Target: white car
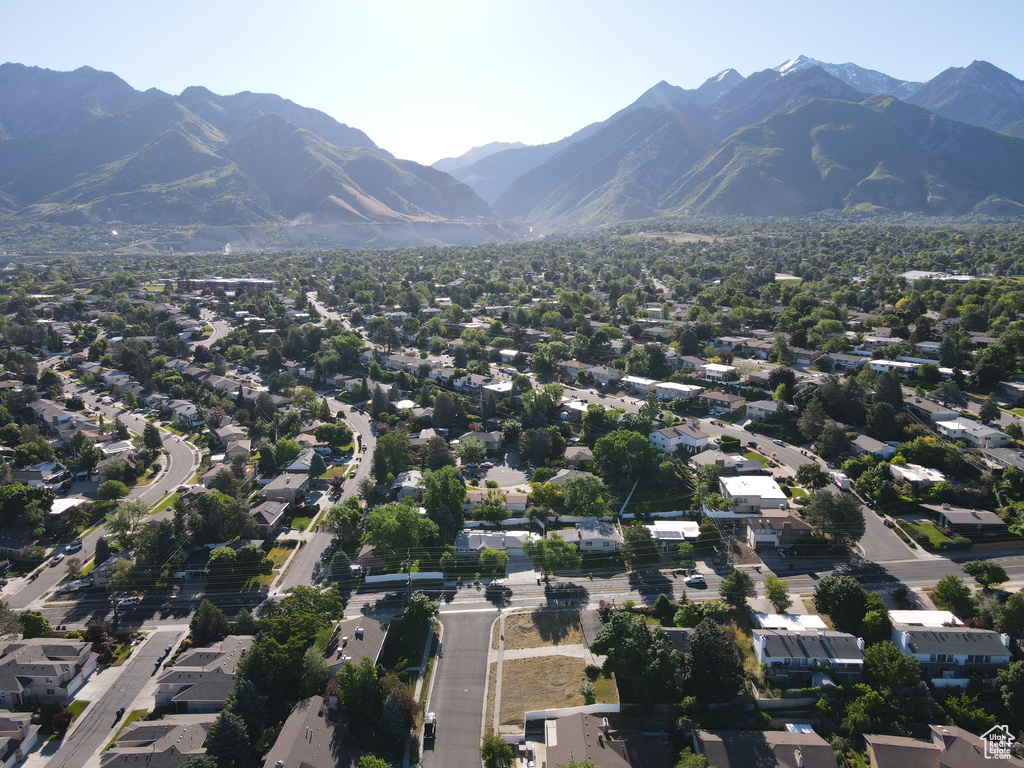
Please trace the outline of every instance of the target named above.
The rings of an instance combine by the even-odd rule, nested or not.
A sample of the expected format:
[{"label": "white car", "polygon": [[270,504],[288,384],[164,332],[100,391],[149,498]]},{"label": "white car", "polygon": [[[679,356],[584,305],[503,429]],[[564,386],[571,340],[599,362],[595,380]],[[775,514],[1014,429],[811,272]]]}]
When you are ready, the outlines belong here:
[{"label": "white car", "polygon": [[138,605],[142,602],[142,598],[137,596],[133,596],[122,599],[118,601],[117,606],[121,608],[133,606]]},{"label": "white car", "polygon": [[698,573],[686,577],[684,580],[684,584],[688,586],[703,586],[707,584],[703,574]]}]

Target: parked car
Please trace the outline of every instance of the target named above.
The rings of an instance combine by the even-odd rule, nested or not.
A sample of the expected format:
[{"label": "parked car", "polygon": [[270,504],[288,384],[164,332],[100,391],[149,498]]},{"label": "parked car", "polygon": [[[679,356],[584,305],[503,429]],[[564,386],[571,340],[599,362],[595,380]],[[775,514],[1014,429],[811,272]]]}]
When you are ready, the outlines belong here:
[{"label": "parked car", "polygon": [[775,445],[779,446],[783,446],[786,444],[780,439],[776,439],[772,441]]},{"label": "parked car", "polygon": [[432,712],[428,712],[424,717],[424,739],[432,739],[436,737],[436,715]]}]

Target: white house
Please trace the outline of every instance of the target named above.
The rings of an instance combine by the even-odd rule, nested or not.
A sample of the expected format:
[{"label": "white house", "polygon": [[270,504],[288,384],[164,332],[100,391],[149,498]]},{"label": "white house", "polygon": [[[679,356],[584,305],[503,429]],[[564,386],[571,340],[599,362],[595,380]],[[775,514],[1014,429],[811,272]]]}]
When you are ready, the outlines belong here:
[{"label": "white house", "polygon": [[662,400],[670,400],[678,398],[690,399],[700,394],[703,390],[701,386],[671,382],[657,382],[655,386],[654,390],[658,398]]},{"label": "white house", "polygon": [[412,498],[418,500],[421,498],[423,490],[421,484],[423,476],[422,472],[418,470],[409,470],[398,475],[390,488],[395,494],[397,499]]},{"label": "white house", "polygon": [[761,630],[753,630],[753,648],[758,662],[767,666],[767,675],[776,680],[790,679],[809,675],[817,671],[827,672],[831,677],[843,680],[853,680],[859,677],[863,668],[864,641],[848,633],[824,631]]},{"label": "white house", "polygon": [[939,432],[951,440],[962,440],[969,446],[973,448],[1000,448],[1009,445],[1010,437],[999,429],[967,419],[959,419],[948,421],[940,421],[936,423],[936,427]]},{"label": "white house", "polygon": [[643,377],[626,375],[622,377],[621,381],[624,386],[630,391],[637,394],[644,395],[651,393],[659,382],[653,379]]},{"label": "white house", "polygon": [[582,552],[611,552],[618,551],[623,541],[623,535],[620,528],[614,523],[602,521],[595,519],[589,519],[576,523],[573,529],[558,530],[556,534],[571,544],[576,544]]},{"label": "white house", "polygon": [[752,476],[724,477],[719,479],[721,494],[724,499],[733,501],[735,514],[757,514],[763,510],[788,508],[787,497],[774,478],[769,476],[751,475]]},{"label": "white house", "polygon": [[525,531],[488,531],[476,529],[463,529],[457,534],[454,545],[454,553],[456,557],[469,558],[473,557],[478,558],[485,549],[494,549],[508,552],[510,557],[522,555],[523,542],[535,540],[539,536]]},{"label": "white house", "polygon": [[662,429],[649,433],[649,441],[658,451],[671,454],[681,449],[685,453],[693,454],[698,453],[708,447],[709,435],[688,425],[680,425]]},{"label": "white house", "polygon": [[904,654],[914,656],[920,661],[922,677],[930,680],[935,687],[965,687],[972,677],[994,678],[998,670],[1006,668],[1010,662],[1009,636],[989,630],[960,627],[948,627],[936,628],[902,625],[896,625],[892,628],[891,639]]},{"label": "white house", "polygon": [[697,521],[677,519],[668,520],[656,520],[651,524],[644,526],[651,531],[652,539],[660,545],[664,552],[675,548],[682,543],[695,541],[699,536],[701,530]]},{"label": "white house", "polygon": [[701,375],[705,380],[715,382],[724,382],[728,380],[729,374],[737,370],[735,366],[721,364],[709,363],[701,366]]}]

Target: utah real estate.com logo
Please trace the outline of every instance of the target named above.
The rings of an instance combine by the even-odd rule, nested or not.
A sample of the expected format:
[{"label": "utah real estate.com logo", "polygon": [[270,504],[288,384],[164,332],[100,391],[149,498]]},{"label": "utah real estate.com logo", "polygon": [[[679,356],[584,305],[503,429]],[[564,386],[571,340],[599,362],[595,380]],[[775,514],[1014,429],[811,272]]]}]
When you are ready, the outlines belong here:
[{"label": "utah real estate.com logo", "polygon": [[1011,759],[1013,746],[1015,738],[1007,725],[996,725],[981,736],[984,746],[984,757],[988,759]]}]

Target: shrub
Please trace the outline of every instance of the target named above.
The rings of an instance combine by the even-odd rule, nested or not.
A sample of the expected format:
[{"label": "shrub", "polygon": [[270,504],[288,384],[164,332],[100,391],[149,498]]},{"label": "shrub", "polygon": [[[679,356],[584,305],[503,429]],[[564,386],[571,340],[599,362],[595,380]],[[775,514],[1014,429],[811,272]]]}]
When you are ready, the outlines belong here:
[{"label": "shrub", "polygon": [[598,666],[592,664],[588,664],[585,668],[584,673],[588,680],[594,681],[600,676],[601,672],[601,668]]}]

